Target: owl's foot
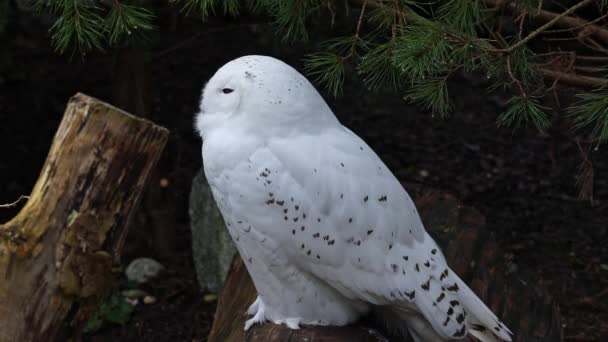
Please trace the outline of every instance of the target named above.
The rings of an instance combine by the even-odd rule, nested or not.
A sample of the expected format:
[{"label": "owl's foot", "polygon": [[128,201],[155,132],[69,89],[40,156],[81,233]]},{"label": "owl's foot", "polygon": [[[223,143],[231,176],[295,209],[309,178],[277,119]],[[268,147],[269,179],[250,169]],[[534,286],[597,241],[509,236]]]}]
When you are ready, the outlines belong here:
[{"label": "owl's foot", "polygon": [[257,296],[256,299],[248,309],[247,314],[250,315],[254,315],[256,314],[261,303],[263,304],[259,296]]},{"label": "owl's foot", "polygon": [[247,312],[249,315],[253,315],[253,317],[249,319],[245,322],[245,332],[253,325],[257,323],[261,323],[266,320],[264,312],[265,308],[264,304],[258,295],[254,302],[249,308]]},{"label": "owl's foot", "polygon": [[[259,323],[263,323],[266,319],[265,314],[265,306],[263,302],[259,296],[258,296],[254,302],[249,308],[247,312],[248,315],[253,315],[253,317],[249,319],[245,322],[245,331],[255,324]],[[301,319],[299,318],[286,318],[273,321],[273,323],[278,324],[285,324],[288,328],[293,329],[300,329]]]},{"label": "owl's foot", "polygon": [[273,322],[276,324],[285,324],[288,328],[296,330],[298,330],[300,327],[301,320],[298,318],[285,318],[287,319],[277,320]]}]

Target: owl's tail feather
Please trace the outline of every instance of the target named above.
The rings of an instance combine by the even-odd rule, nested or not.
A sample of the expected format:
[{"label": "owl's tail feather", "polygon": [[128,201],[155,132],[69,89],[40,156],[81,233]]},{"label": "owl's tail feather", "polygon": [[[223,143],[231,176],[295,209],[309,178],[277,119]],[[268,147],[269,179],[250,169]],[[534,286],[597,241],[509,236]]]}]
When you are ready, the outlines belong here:
[{"label": "owl's tail feather", "polygon": [[457,282],[459,290],[458,296],[460,301],[468,315],[467,319],[468,323],[469,333],[478,339],[483,342],[492,342],[497,341],[496,336],[502,340],[510,342],[512,333],[496,316],[477,296],[453,271],[451,275]]}]

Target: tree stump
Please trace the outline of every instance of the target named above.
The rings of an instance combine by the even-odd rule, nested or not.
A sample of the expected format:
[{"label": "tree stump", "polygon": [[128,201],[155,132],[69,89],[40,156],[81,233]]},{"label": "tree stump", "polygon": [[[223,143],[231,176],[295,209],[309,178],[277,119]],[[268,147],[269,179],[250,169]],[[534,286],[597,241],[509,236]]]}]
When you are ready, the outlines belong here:
[{"label": "tree stump", "polygon": [[0,342],[27,341],[51,341],[57,339],[67,321],[84,319],[111,286],[112,280],[111,265],[118,259],[134,209],[138,203],[147,177],[159,158],[168,137],[167,130],[83,94],[76,94],[70,100],[41,173],[27,203],[15,218],[0,226]]},{"label": "tree stump", "polygon": [[[505,262],[502,253],[490,234],[484,230],[485,218],[476,210],[465,206],[452,196],[444,193],[427,193],[417,199],[416,204],[426,228],[442,248],[452,269],[457,272],[514,333],[514,341],[562,341],[561,319],[557,305],[548,294],[546,290],[533,275],[519,273],[507,275]],[[353,326],[345,327],[305,327],[298,330],[291,330],[282,325],[267,324],[254,326],[247,332],[243,331],[247,308],[254,300],[257,293],[241,259],[237,255],[219,298],[214,321],[207,342],[275,341],[310,342],[331,341],[335,342],[402,341],[403,337],[393,336],[382,329],[382,325],[367,317]]]}]

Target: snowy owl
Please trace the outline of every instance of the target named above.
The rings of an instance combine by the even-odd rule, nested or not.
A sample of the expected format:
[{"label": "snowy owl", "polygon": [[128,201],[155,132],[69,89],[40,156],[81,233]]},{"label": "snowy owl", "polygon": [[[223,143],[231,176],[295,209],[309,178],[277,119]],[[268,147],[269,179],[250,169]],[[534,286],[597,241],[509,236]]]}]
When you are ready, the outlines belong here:
[{"label": "snowy owl", "polygon": [[269,321],[296,329],[301,325],[344,325],[352,323],[371,310],[378,310],[402,331],[408,331],[416,341],[441,341],[465,338],[469,333],[482,341],[511,340],[511,332],[449,267],[438,246],[425,230],[413,202],[400,183],[378,156],[362,139],[340,123],[322,97],[308,80],[291,66],[268,56],[245,56],[229,62],[219,69],[204,87],[199,112],[196,116],[196,127],[203,140],[202,153],[205,174],[232,238],[253,280],[258,296],[247,312],[253,316],[245,323],[245,329],[256,323]]}]

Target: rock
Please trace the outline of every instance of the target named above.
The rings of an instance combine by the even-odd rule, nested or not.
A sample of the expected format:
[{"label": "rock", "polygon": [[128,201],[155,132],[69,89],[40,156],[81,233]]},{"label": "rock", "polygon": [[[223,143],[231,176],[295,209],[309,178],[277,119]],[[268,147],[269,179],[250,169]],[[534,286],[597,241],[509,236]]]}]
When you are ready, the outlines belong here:
[{"label": "rock", "polygon": [[154,278],[157,277],[164,268],[161,264],[154,260],[149,258],[137,258],[130,263],[126,269],[125,273],[128,280],[142,284],[145,283]]},{"label": "rock", "polygon": [[157,300],[156,297],[147,295],[143,299],[143,303],[147,305],[150,305],[156,303]]},{"label": "rock", "polygon": [[134,307],[138,305],[139,304],[139,300],[137,299],[125,298],[125,302],[126,302],[130,305]]},{"label": "rock", "polygon": [[198,281],[201,287],[211,292],[218,292],[223,285],[231,265],[232,260],[237,251],[227,230],[219,210],[213,198],[211,190],[201,170],[193,180],[190,197],[190,207],[189,211],[191,222],[193,257]]}]

